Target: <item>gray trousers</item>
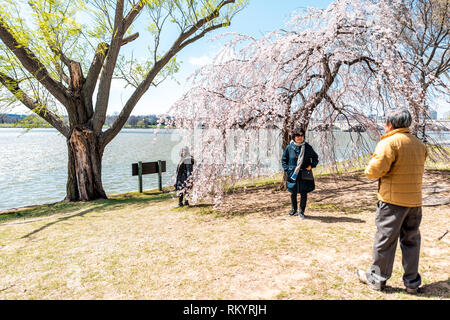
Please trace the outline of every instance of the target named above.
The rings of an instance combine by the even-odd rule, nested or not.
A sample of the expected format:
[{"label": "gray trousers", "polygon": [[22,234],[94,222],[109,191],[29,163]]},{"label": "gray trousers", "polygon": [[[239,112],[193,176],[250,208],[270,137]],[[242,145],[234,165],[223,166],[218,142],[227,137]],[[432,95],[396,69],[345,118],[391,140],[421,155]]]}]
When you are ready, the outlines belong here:
[{"label": "gray trousers", "polygon": [[390,277],[391,277],[397,244],[399,239],[402,252],[402,262],[404,270],[403,282],[406,287],[414,288],[420,286],[421,282],[421,278],[418,272],[420,250],[421,238],[419,228],[422,217],[422,207],[414,207],[414,208],[398,206],[378,201],[375,222],[377,229],[374,242],[373,251],[373,262],[367,277],[369,281],[376,285],[383,286]]}]

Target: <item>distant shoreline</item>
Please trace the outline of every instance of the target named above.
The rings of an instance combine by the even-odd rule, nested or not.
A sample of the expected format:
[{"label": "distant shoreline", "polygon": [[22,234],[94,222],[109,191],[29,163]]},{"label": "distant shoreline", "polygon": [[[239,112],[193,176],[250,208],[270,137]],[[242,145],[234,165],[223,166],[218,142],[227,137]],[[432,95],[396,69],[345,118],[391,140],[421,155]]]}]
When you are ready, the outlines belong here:
[{"label": "distant shoreline", "polygon": [[[145,127],[131,126],[125,126],[121,129],[158,129],[158,125],[152,125],[150,126]],[[28,127],[24,126],[19,126],[21,125],[16,126],[13,124],[0,124],[0,129],[4,128],[7,129],[13,128],[28,129]],[[53,129],[57,130],[52,126],[38,126],[40,127],[35,127],[29,129]],[[446,133],[450,132],[450,130],[427,130],[428,132],[439,133]],[[177,129],[175,128],[166,128],[165,126],[161,126],[160,129]],[[102,127],[105,129],[109,129],[111,127],[107,126]],[[346,131],[337,130],[333,130],[333,131],[337,131],[346,132]],[[318,132],[313,130],[312,130],[312,132]]]},{"label": "distant shoreline", "polygon": [[[121,129],[158,129],[158,127],[157,125],[154,125],[145,127],[129,126],[125,126]],[[13,124],[0,124],[0,129],[5,128],[19,128],[26,129],[29,127],[23,126],[17,125],[17,126]],[[39,127],[34,127],[30,129],[53,129],[57,130],[52,126],[41,126]],[[105,126],[104,127],[105,129],[109,129],[111,127]],[[160,128],[165,130],[165,126],[161,126]]]}]

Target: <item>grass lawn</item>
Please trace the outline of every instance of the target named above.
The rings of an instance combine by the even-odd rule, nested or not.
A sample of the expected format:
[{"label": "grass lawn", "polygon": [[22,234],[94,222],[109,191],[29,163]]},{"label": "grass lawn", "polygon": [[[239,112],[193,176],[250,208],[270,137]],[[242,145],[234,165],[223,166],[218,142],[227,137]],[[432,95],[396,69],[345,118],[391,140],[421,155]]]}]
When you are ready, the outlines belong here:
[{"label": "grass lawn", "polygon": [[[355,276],[356,268],[367,268],[371,261],[372,244],[375,231],[374,219],[377,183],[370,182],[358,173],[350,175],[316,177],[316,191],[310,194],[305,220],[289,216],[289,194],[285,191],[278,191],[273,183],[262,183],[237,189],[227,195],[223,205],[215,210],[207,204],[177,209],[173,193],[146,192],[143,196],[136,193],[112,196],[107,200],[85,203],[66,204],[62,203],[0,213],[0,299],[450,299],[450,234],[438,239],[449,229],[450,205],[424,207],[423,212],[420,270],[423,280],[423,294],[409,295],[403,291],[400,247],[398,248],[393,275],[385,292],[376,292],[359,283]],[[450,197],[450,171],[428,171],[424,180],[426,196]]]}]

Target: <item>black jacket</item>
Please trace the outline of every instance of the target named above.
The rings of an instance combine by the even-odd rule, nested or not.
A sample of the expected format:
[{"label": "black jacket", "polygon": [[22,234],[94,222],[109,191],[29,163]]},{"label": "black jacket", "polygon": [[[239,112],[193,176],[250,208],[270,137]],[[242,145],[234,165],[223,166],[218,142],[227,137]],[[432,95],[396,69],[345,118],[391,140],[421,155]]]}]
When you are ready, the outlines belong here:
[{"label": "black jacket", "polygon": [[178,164],[177,170],[176,183],[176,187],[175,187],[177,191],[181,190],[188,189],[192,186],[192,182],[191,179],[189,179],[192,174],[193,171],[194,159],[192,156],[190,159],[185,159]]},{"label": "black jacket", "polygon": [[[288,190],[292,193],[306,193],[311,192],[315,189],[315,185],[314,180],[302,180],[301,175],[301,171],[299,172],[298,177],[296,181],[291,181],[289,178],[293,173],[297,165],[298,158],[300,153],[300,148],[293,143],[290,143],[286,148],[283,153],[282,160],[282,165],[283,169],[286,173],[288,178],[287,182],[287,186]],[[317,166],[319,162],[317,153],[314,150],[311,145],[305,142],[305,153],[302,165],[301,166],[301,170],[305,170],[310,165],[313,169]]]}]

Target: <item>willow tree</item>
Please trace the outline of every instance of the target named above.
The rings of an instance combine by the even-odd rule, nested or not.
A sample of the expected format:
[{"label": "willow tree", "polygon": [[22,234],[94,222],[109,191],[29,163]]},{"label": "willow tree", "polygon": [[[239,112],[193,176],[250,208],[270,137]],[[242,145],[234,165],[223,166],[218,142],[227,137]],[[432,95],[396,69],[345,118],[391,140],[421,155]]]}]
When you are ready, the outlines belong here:
[{"label": "willow tree", "polygon": [[[151,86],[155,86],[178,70],[176,56],[182,49],[215,30],[230,25],[231,18],[245,6],[245,0],[51,0],[1,0],[0,15],[0,80],[2,97],[7,91],[12,99],[24,105],[53,126],[66,138],[68,153],[67,201],[88,201],[106,197],[102,183],[102,157],[106,146],[120,131],[138,102]],[[106,131],[102,131],[108,108],[112,81],[115,76],[124,79],[134,88],[115,122]],[[122,48],[139,37],[135,29],[147,31],[144,42],[149,45],[148,55],[135,58],[132,53],[124,54]],[[63,113],[68,115],[68,122],[64,121]]]}]

